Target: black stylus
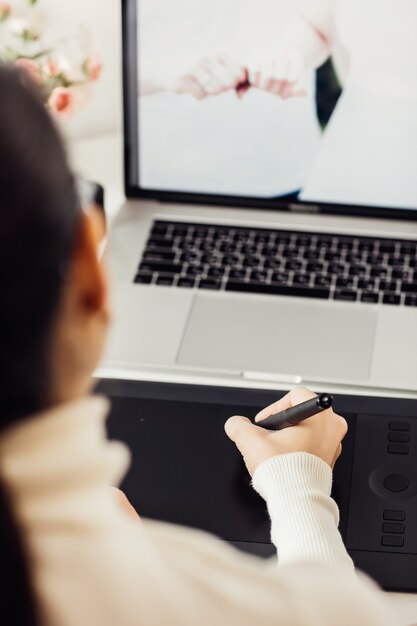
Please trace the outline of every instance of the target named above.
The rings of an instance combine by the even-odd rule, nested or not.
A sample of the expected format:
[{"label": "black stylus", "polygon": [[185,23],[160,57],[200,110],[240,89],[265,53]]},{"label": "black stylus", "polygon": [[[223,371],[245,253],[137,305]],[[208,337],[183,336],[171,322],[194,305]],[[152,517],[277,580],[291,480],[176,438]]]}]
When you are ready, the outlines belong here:
[{"label": "black stylus", "polygon": [[270,416],[264,420],[255,423],[260,426],[266,429],[275,430],[281,430],[281,429],[296,425],[302,421],[318,413],[331,407],[333,402],[333,397],[325,392],[316,397],[294,406],[279,413]]}]

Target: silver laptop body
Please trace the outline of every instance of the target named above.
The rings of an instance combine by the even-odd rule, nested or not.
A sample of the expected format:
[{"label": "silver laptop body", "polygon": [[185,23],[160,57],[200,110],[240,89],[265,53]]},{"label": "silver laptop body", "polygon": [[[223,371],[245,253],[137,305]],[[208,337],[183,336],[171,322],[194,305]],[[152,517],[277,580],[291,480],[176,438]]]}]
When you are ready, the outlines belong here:
[{"label": "silver laptop body", "polygon": [[[199,224],[212,239],[222,226],[237,234],[241,228],[252,229],[250,243],[259,232],[291,233],[291,245],[304,235],[325,237],[382,238],[394,244],[394,251],[380,258],[380,265],[389,269],[387,280],[391,280],[390,258],[417,241],[417,175],[410,185],[416,161],[410,165],[411,154],[417,150],[417,128],[414,121],[400,137],[410,153],[403,163],[399,154],[389,163],[367,172],[365,163],[357,166],[356,179],[337,197],[345,177],[338,183],[336,166],[320,186],[320,168],[330,150],[343,161],[347,180],[353,157],[336,149],[339,140],[349,154],[348,117],[343,120],[343,109],[352,111],[348,81],[324,131],[305,139],[305,156],[293,159],[293,142],[288,143],[288,157],[295,165],[277,185],[277,198],[270,191],[286,167],[285,152],[277,172],[267,169],[277,149],[277,140],[269,142],[267,133],[263,139],[271,151],[254,182],[250,181],[259,148],[247,133],[249,117],[259,110],[265,97],[246,84],[247,93],[240,97],[226,93],[212,97],[204,115],[196,112],[199,105],[206,107],[205,101],[198,102],[192,95],[181,93],[168,78],[166,91],[148,93],[140,81],[152,52],[154,25],[157,18],[163,42],[165,19],[158,19],[158,0],[129,0],[124,3],[125,140],[127,201],[121,210],[109,236],[109,260],[115,304],[113,328],[102,371],[122,376],[210,382],[214,384],[258,386],[305,384],[346,389],[353,387],[383,393],[413,393],[417,386],[417,311],[412,284],[417,283],[417,269],[407,256],[406,290],[402,281],[396,282],[391,305],[380,291],[377,302],[362,302],[360,289],[356,301],[224,290],[231,268],[222,276],[222,289],[180,288],[178,274],[169,285],[158,284],[158,273],[153,273],[149,283],[135,283],[155,222],[169,222],[170,234],[179,223],[197,231]],[[238,107],[247,97],[240,122],[231,117],[224,133],[218,131],[217,141],[212,141],[207,126],[220,119],[227,107]],[[186,42],[184,21],[192,6],[200,24],[205,2],[191,3],[184,0],[172,0],[180,17],[178,30]],[[239,124],[252,153],[246,160],[244,142],[239,144],[240,156],[224,155]],[[355,123],[362,138],[371,132],[366,110]],[[396,103],[406,125],[407,95]],[[311,166],[315,171],[306,173],[306,187],[297,184],[297,176]],[[279,99],[269,94],[267,117]],[[250,195],[245,186],[260,184],[256,194]],[[166,17],[166,26],[174,28],[172,12]],[[382,138],[375,154],[376,163],[384,144]],[[168,56],[169,40],[160,57]],[[310,150],[312,159],[304,164],[303,159]],[[158,60],[148,66],[157,73]],[[189,152],[193,140],[197,146],[195,154]],[[365,195],[363,205],[354,193]],[[190,125],[193,129],[190,138],[185,131]],[[271,2],[262,0],[265,12]],[[297,186],[297,197],[288,193]],[[222,140],[225,146],[215,153]],[[385,110],[383,96],[379,108]],[[248,21],[258,18],[250,13]],[[182,276],[190,265],[184,264]],[[173,114],[177,122],[173,131]]]}]

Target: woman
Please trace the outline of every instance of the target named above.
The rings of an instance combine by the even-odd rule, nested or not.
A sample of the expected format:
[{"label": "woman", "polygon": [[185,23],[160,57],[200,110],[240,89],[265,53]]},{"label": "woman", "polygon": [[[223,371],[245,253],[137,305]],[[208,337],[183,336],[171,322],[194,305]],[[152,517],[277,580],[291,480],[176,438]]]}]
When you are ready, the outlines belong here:
[{"label": "woman", "polygon": [[287,37],[289,43],[287,54],[297,68],[299,77],[317,67],[334,52],[339,39],[347,56],[342,95],[326,129],[320,151],[305,184],[302,199],[309,201],[416,209],[417,205],[417,184],[415,174],[415,164],[417,160],[417,128],[415,111],[417,106],[417,41],[416,37],[417,3],[412,0],[301,0],[295,0],[299,15],[292,24]]},{"label": "woman", "polygon": [[[104,398],[90,397],[91,375],[100,358],[109,320],[106,278],[96,254],[95,219],[81,212],[61,142],[34,89],[14,70],[0,68],[0,266],[1,304],[0,308],[2,407],[0,422],[0,582],[1,588],[0,623],[10,626],[100,626],[222,624],[230,626],[267,625],[340,625],[383,626],[390,623],[381,592],[356,576],[337,529],[338,510],[330,496],[331,468],[339,454],[347,423],[330,410],[283,432],[269,433],[237,415],[226,423],[226,432],[240,449],[257,490],[266,499],[272,522],[272,537],[279,550],[279,566],[245,556],[205,534],[165,524],[141,521],[116,503],[107,486],[119,483],[128,466],[128,452],[122,444],[107,441],[103,426],[108,407]],[[314,395],[306,389],[298,389],[260,414],[258,419]]]}]

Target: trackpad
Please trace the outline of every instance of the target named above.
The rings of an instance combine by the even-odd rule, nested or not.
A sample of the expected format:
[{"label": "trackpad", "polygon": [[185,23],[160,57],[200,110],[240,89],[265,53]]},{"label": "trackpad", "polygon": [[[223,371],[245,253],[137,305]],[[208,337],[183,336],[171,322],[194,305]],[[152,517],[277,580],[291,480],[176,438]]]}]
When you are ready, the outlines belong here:
[{"label": "trackpad", "polygon": [[209,293],[196,295],[176,362],[182,365],[243,371],[271,372],[277,374],[299,375],[305,378],[341,381],[366,381],[369,377],[376,327],[377,315],[374,310],[355,305],[348,305],[330,301],[309,301],[278,297],[234,295],[230,297]]}]

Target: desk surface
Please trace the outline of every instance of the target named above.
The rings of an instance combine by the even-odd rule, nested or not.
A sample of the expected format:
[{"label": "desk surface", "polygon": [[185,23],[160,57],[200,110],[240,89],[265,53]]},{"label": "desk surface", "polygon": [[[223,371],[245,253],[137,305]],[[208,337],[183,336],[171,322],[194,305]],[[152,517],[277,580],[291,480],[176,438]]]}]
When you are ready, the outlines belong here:
[{"label": "desk surface", "polygon": [[[98,182],[104,186],[106,194],[106,211],[108,222],[110,228],[119,208],[124,201],[123,180],[123,151],[122,136],[118,134],[111,134],[69,143],[69,150],[71,161],[76,171],[85,177]],[[417,594],[386,593],[398,616],[397,626],[410,626],[417,623]]]}]

